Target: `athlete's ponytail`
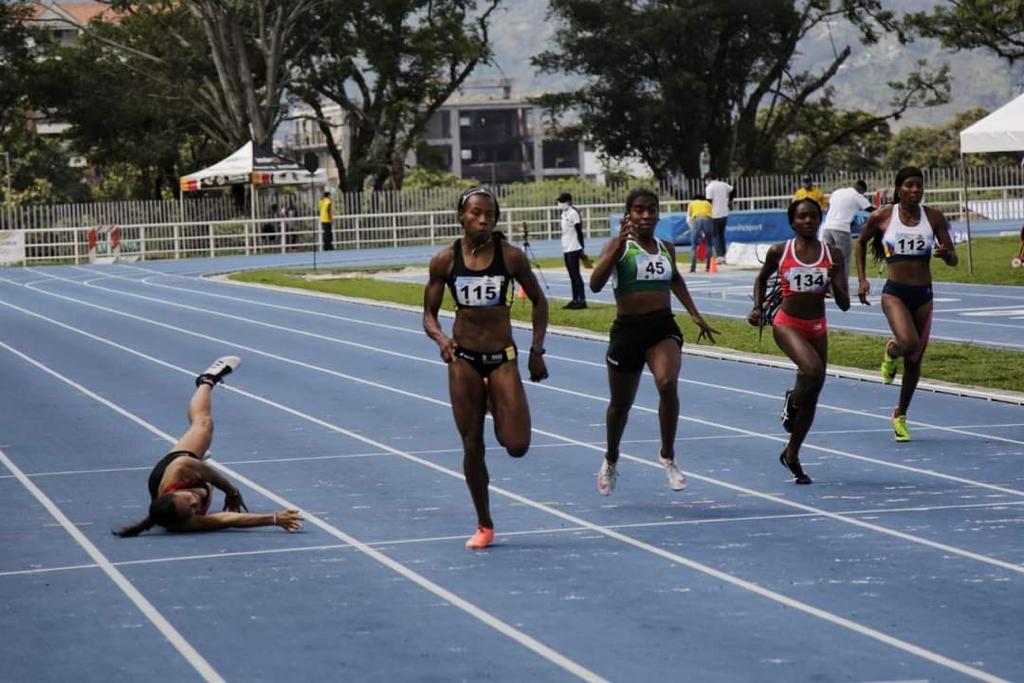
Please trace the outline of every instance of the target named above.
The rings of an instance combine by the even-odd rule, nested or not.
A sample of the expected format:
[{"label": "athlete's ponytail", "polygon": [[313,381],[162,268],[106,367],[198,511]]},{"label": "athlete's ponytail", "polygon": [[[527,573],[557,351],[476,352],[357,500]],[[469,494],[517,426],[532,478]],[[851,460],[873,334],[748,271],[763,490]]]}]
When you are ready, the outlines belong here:
[{"label": "athlete's ponytail", "polygon": [[136,536],[143,532],[148,530],[156,524],[149,515],[145,519],[135,524],[112,531],[113,534],[123,538]]},{"label": "athlete's ponytail", "polygon": [[156,525],[166,528],[172,528],[179,525],[188,520],[192,513],[182,516],[175,504],[174,494],[168,493],[153,500],[150,505],[147,517],[136,524],[113,531],[114,535],[121,537],[134,537]]}]

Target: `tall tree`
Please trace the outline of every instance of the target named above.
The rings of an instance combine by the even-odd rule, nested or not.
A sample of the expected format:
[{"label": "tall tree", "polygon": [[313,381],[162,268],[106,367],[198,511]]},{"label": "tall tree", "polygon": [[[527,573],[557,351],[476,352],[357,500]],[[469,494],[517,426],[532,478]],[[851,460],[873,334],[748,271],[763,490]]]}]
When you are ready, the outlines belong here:
[{"label": "tall tree", "polygon": [[[160,198],[167,189],[177,189],[177,176],[203,162],[225,153],[228,144],[203,144],[216,138],[214,125],[190,97],[214,72],[203,50],[189,49],[174,36],[189,36],[193,45],[204,38],[188,14],[179,8],[157,16],[148,12],[124,14],[115,21],[97,22],[72,45],[41,45],[32,69],[33,101],[55,119],[73,124],[63,135],[74,152],[87,159],[100,178],[113,166],[133,170],[121,173],[122,190],[135,197]],[[150,58],[133,51],[109,49],[110,43],[145,47],[146,54],[163,60],[158,67]],[[192,154],[208,148],[211,154],[197,159]]]},{"label": "tall tree", "polygon": [[[811,71],[794,69],[800,41],[839,17],[856,27],[859,41],[866,45],[876,42],[883,31],[905,37],[895,15],[882,7],[880,0],[763,0],[754,4],[745,0],[656,0],[640,3],[623,0],[551,0],[552,14],[567,27],[559,33],[558,48],[541,54],[534,62],[542,71],[576,73],[585,83],[575,92],[541,98],[556,116],[573,111],[579,118],[574,132],[586,135],[612,155],[634,154],[646,161],[660,178],[682,173],[692,178],[699,173],[701,150],[707,145],[712,169],[726,175],[737,165],[746,173],[776,171],[776,141],[792,132],[804,107],[827,96],[829,83],[854,51],[849,45],[836,49],[832,59]],[[946,75],[918,70],[896,85],[902,96],[880,119],[896,118],[910,107],[943,101]]]},{"label": "tall tree", "polygon": [[[321,4],[309,19],[311,35],[297,37],[316,46],[304,52],[291,87],[297,98],[312,108],[338,170],[342,189],[359,191],[368,183],[376,190],[402,186],[405,158],[420,139],[429,119],[479,65],[490,60],[491,50],[488,41],[489,22],[500,0],[398,0],[385,2],[355,0]],[[341,142],[322,111],[325,101],[339,105],[349,128],[348,164],[343,156]]]},{"label": "tall tree", "polygon": [[944,47],[955,49],[985,48],[1006,59],[1011,63],[1024,57],[1024,0],[950,0],[934,7],[931,12],[919,12],[908,16],[908,24],[925,36],[939,39]]},{"label": "tall tree", "polygon": [[0,135],[5,135],[14,126],[23,126],[26,101],[27,75],[24,67],[30,63],[28,20],[32,13],[32,5],[27,2],[0,2]]},{"label": "tall tree", "polygon": [[[166,33],[186,51],[201,50],[212,65],[212,75],[202,68],[203,76],[198,88],[188,88],[182,91],[205,116],[209,132],[228,145],[237,146],[251,139],[258,145],[269,145],[286,111],[284,96],[294,73],[294,62],[309,45],[294,39],[297,31],[304,27],[312,10],[328,0],[103,0],[123,14],[148,14],[154,21],[163,22]],[[179,81],[188,72],[176,72],[174,56],[154,53],[149,45],[92,31],[95,26],[79,26],[110,47],[135,57],[139,74],[163,83]],[[188,13],[194,30],[182,30],[177,22],[180,12]]]}]

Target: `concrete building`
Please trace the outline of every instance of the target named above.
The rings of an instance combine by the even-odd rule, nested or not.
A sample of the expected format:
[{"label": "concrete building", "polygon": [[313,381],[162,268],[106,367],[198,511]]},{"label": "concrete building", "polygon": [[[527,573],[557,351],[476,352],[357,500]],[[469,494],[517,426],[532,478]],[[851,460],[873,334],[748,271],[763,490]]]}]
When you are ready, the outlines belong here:
[{"label": "concrete building", "polygon": [[507,89],[501,96],[464,95],[451,98],[431,117],[426,128],[424,144],[418,149],[417,164],[449,172],[464,178],[473,178],[482,182],[494,184],[586,175],[584,145],[552,139],[543,126],[541,109],[524,98],[513,98]]},{"label": "concrete building", "polygon": [[[593,177],[597,172],[594,155],[585,152],[583,143],[569,143],[553,139],[543,125],[541,109],[523,97],[512,97],[510,81],[502,78],[498,83],[501,91],[498,95],[460,95],[449,99],[428,121],[423,142],[407,161],[409,166],[419,166],[449,172],[464,178],[472,178],[484,183],[495,184],[587,175]],[[337,170],[327,151],[326,140],[316,121],[312,120],[313,110],[300,108],[292,112],[297,118],[286,144],[298,156],[307,151],[316,152],[332,186],[338,183]],[[350,149],[350,131],[339,105],[325,105],[323,111],[347,164]],[[492,88],[489,82],[468,85],[467,89]]]}]

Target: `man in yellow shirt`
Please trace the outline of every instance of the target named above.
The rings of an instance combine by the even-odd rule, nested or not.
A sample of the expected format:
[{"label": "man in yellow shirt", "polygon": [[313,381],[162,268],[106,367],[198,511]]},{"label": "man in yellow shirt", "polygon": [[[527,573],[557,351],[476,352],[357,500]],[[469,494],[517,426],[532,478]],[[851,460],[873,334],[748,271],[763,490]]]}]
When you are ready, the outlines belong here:
[{"label": "man in yellow shirt", "polygon": [[802,199],[809,198],[813,200],[819,204],[823,212],[828,209],[828,199],[819,187],[815,185],[810,175],[804,175],[802,179],[803,186],[797,189],[793,196],[792,201],[798,201]]},{"label": "man in yellow shirt", "polygon": [[691,246],[690,253],[690,273],[696,272],[696,265],[698,244],[703,241],[706,251],[705,272],[709,271],[714,245],[714,228],[712,218],[712,203],[706,199],[703,194],[696,194],[688,203],[687,207]]},{"label": "man in yellow shirt", "polygon": [[325,191],[322,198],[319,203],[320,220],[323,238],[323,251],[329,251],[333,250],[333,223],[332,202],[329,191]]}]

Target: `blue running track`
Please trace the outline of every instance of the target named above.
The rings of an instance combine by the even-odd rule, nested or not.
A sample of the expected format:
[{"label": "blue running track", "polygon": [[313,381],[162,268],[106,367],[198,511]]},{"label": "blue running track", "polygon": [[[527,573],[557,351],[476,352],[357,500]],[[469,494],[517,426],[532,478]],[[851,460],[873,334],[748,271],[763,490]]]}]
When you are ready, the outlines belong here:
[{"label": "blue running track", "polygon": [[[777,414],[793,371],[697,355],[684,357],[678,459],[690,482],[685,492],[672,493],[657,462],[657,395],[649,377],[642,383],[626,434],[618,487],[610,498],[598,495],[594,480],[603,452],[607,392],[602,339],[554,334],[547,341],[550,381],[527,386],[535,432],[530,453],[519,461],[506,457],[488,434],[496,545],[480,553],[462,548],[476,521],[461,473],[461,450],[448,405],[446,373],[414,310],[255,288],[198,277],[203,272],[269,264],[269,258],[0,270],[0,510],[5,520],[0,558],[0,679],[14,681],[304,681],[493,680],[898,681],[1024,680],[1024,408],[1015,404],[920,391],[910,411],[911,443],[895,444],[887,420],[899,389],[877,383],[829,377],[802,459],[815,484],[796,488],[776,459],[785,442]],[[133,539],[116,539],[109,530],[145,516],[147,472],[184,428],[194,373],[227,352],[243,357],[243,367],[214,395],[215,440],[210,456],[238,482],[252,510],[301,507],[308,521],[299,534],[268,527],[195,536],[152,532]],[[336,265],[385,260],[384,254],[335,252],[328,259]],[[430,250],[388,255],[396,262],[426,263]],[[935,334],[961,335],[940,310]],[[699,304],[732,298],[705,292]]]}]

